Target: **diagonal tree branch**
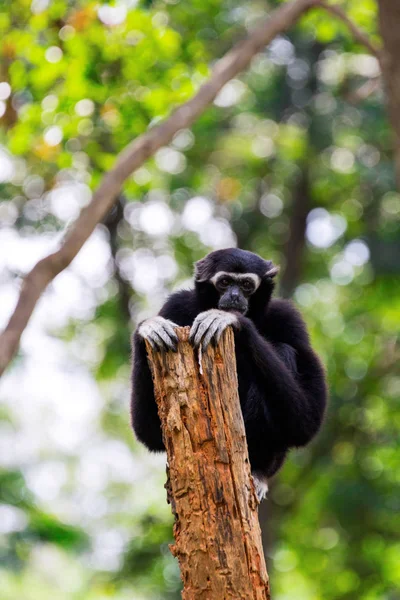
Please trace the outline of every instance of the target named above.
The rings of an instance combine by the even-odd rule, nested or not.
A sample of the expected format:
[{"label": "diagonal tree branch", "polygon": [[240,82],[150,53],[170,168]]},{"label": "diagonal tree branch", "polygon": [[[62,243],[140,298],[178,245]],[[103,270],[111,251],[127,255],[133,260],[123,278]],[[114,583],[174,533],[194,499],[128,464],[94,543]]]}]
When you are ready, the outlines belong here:
[{"label": "diagonal tree branch", "polygon": [[190,126],[214,100],[218,93],[226,83],[248,67],[253,57],[278,35],[286,31],[296,23],[300,16],[311,8],[320,6],[344,20],[357,40],[365,45],[375,54],[376,50],[365,35],[340,11],[334,11],[332,6],[326,4],[321,0],[296,0],[283,5],[273,12],[265,23],[253,31],[249,37],[236,45],[216,64],[211,76],[194,97],[174,111],[170,117],[138,138],[124,149],[118,157],[115,166],[105,175],[93,195],[91,203],[83,209],[75,223],[65,236],[61,248],[40,261],[36,265],[23,281],[17,306],[7,326],[0,337],[0,376],[17,351],[20,339],[38,300],[49,283],[63,270],[68,266],[99,223],[113,206],[125,180],[161,147],[169,143],[177,131]]}]

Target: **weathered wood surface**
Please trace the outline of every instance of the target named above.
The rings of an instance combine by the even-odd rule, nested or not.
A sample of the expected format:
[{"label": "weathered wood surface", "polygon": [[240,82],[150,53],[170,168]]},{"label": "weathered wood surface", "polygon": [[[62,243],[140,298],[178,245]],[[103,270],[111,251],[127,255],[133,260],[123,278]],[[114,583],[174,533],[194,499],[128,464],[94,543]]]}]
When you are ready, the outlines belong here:
[{"label": "weathered wood surface", "polygon": [[174,531],[175,543],[170,550],[178,559],[184,586],[182,596],[184,600],[266,600],[270,599],[268,578],[262,546],[255,493],[251,477],[243,420],[239,403],[233,334],[230,328],[225,332],[217,348],[211,347],[202,355],[200,370],[198,354],[187,341],[189,329],[180,327],[178,352],[158,353],[147,347],[167,454],[169,474],[167,489],[175,519]]}]

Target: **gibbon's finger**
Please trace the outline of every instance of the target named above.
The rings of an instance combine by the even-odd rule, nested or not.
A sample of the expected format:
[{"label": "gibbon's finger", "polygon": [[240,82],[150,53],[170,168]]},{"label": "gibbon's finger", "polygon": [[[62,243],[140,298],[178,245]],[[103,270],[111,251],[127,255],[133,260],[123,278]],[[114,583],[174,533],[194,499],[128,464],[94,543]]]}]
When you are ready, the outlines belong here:
[{"label": "gibbon's finger", "polygon": [[176,339],[178,342],[178,338],[175,330],[178,326],[170,320],[160,316],[156,316],[154,320],[158,327],[162,327],[168,334],[172,339]]},{"label": "gibbon's finger", "polygon": [[211,309],[207,311],[199,314],[196,318],[192,326],[190,333],[189,340],[191,343],[199,345],[200,341],[198,338],[198,332],[199,328],[203,326],[204,323],[208,323],[208,327],[211,322],[212,322],[219,317],[222,311],[215,309]]},{"label": "gibbon's finger", "polygon": [[215,321],[211,324],[206,333],[203,339],[202,344],[202,349],[204,352],[210,343],[212,339],[213,341],[215,337],[215,334],[218,330],[220,326],[220,322],[219,319],[215,319]]},{"label": "gibbon's finger", "polygon": [[148,341],[154,350],[158,350],[158,345],[156,339],[153,334],[154,334],[154,332],[152,328],[147,324],[143,325],[142,325],[139,331],[139,334],[143,339]]},{"label": "gibbon's finger", "polygon": [[190,337],[193,337],[201,323],[207,318],[208,314],[208,313],[204,312],[197,315],[197,316],[193,322],[191,328],[190,333]]},{"label": "gibbon's finger", "polygon": [[256,472],[252,472],[252,476],[255,488],[256,495],[259,502],[261,502],[267,495],[269,489],[267,477],[261,473]]},{"label": "gibbon's finger", "polygon": [[217,319],[218,321],[218,316],[214,314],[209,314],[200,325],[196,333],[194,341],[196,348],[200,345],[204,335],[205,335],[208,330]]},{"label": "gibbon's finger", "polygon": [[138,331],[139,334],[142,338],[147,339],[152,329],[149,323],[150,322],[145,321],[139,326]]},{"label": "gibbon's finger", "polygon": [[174,338],[169,337],[169,341],[167,345],[169,350],[170,350],[173,352],[177,352],[178,348],[178,340],[177,336]]},{"label": "gibbon's finger", "polygon": [[228,326],[237,327],[238,323],[237,317],[231,313],[227,312],[220,316],[220,318],[218,322],[218,326],[214,333],[213,338],[212,336],[211,342],[215,348],[217,346],[222,335],[222,334]]},{"label": "gibbon's finger", "polygon": [[175,330],[178,326],[173,324],[169,321],[164,322],[164,329],[173,342],[176,344],[178,343],[178,338],[177,334]]},{"label": "gibbon's finger", "polygon": [[141,337],[149,343],[153,349],[153,350],[157,350],[158,349],[156,344],[150,336],[148,335],[145,336],[141,334]]},{"label": "gibbon's finger", "polygon": [[152,331],[158,327],[158,323],[157,318],[146,319],[139,327],[139,331],[138,329],[139,335],[140,335],[145,338],[150,335],[151,335]]},{"label": "gibbon's finger", "polygon": [[211,314],[208,314],[202,321],[199,325],[198,329],[197,329],[195,341],[200,344],[201,339],[205,334],[209,328],[216,319],[217,317]]},{"label": "gibbon's finger", "polygon": [[165,331],[166,333],[173,342],[177,343],[178,339],[174,327],[177,327],[173,322],[163,318],[163,317],[159,316],[145,320],[139,327],[138,332],[142,337],[146,337],[154,330],[162,336],[162,331]]},{"label": "gibbon's finger", "polygon": [[213,336],[211,340],[211,343],[215,349],[217,347],[220,340],[222,334],[226,327],[224,327],[220,332],[221,326],[221,324],[219,324],[217,329],[215,331]]},{"label": "gibbon's finger", "polygon": [[161,323],[156,327],[154,329],[155,333],[161,338],[165,345],[167,349],[176,350],[177,340],[177,338],[175,334],[176,339],[176,343],[172,340],[170,334],[165,327],[165,323]]},{"label": "gibbon's finger", "polygon": [[205,317],[196,323],[195,323],[190,335],[190,341],[196,348],[199,344],[199,340],[201,340],[202,335],[201,332],[200,334],[201,328],[206,321],[207,323],[207,317]]},{"label": "gibbon's finger", "polygon": [[[162,350],[164,351],[168,349],[175,350],[177,345],[177,337],[175,332],[172,328],[172,324],[168,321],[161,317],[155,317],[142,323],[139,329],[139,334],[150,342],[155,350]],[[172,332],[173,339],[166,330],[166,326]]]},{"label": "gibbon's finger", "polygon": [[238,320],[236,316],[230,313],[228,313],[220,320],[218,329],[217,330],[215,336],[216,344],[218,344],[222,335],[222,334],[228,326],[233,326],[233,327],[237,326]]},{"label": "gibbon's finger", "polygon": [[219,323],[219,325],[216,331],[215,336],[216,345],[218,344],[220,340],[222,335],[225,330],[230,324],[231,323],[223,322],[221,323]]},{"label": "gibbon's finger", "polygon": [[171,339],[170,343],[168,347],[168,349],[175,353],[178,351],[178,343]]},{"label": "gibbon's finger", "polygon": [[192,325],[190,330],[189,339],[190,343],[194,344],[194,340],[196,335],[196,333],[202,321],[202,319],[200,319],[197,317],[194,321]]},{"label": "gibbon's finger", "polygon": [[151,338],[154,342],[155,345],[154,349],[157,351],[165,351],[168,349],[162,338],[155,329],[152,329],[151,334],[150,333]]}]

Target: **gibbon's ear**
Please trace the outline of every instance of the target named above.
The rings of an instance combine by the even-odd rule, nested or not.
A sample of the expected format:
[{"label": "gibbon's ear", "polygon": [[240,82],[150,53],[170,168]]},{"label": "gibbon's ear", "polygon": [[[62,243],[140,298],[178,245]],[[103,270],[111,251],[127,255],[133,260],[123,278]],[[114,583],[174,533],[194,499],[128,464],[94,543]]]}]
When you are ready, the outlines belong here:
[{"label": "gibbon's ear", "polygon": [[213,264],[210,258],[208,256],[196,262],[194,266],[195,268],[195,280],[198,282],[205,282],[210,279],[214,273],[214,269]]},{"label": "gibbon's ear", "polygon": [[264,277],[273,278],[279,273],[281,267],[273,265],[273,263],[271,262],[265,274],[264,273]]}]

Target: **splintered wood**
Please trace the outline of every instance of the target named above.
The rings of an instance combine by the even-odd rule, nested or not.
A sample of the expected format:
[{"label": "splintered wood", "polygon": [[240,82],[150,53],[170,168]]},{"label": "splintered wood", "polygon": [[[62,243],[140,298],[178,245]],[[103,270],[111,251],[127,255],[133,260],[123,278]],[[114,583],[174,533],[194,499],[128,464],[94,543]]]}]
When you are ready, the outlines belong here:
[{"label": "splintered wood", "polygon": [[188,342],[189,328],[180,328],[178,352],[157,353],[147,344],[149,360],[153,375],[155,391],[167,454],[169,478],[167,484],[168,495],[175,518],[174,531],[175,543],[170,549],[178,559],[184,586],[182,596],[183,600],[266,600],[270,599],[268,578],[262,546],[254,487],[250,475],[250,468],[243,420],[239,402],[233,334],[230,328],[225,332],[217,348],[211,347],[201,354],[201,369],[198,354]]}]

